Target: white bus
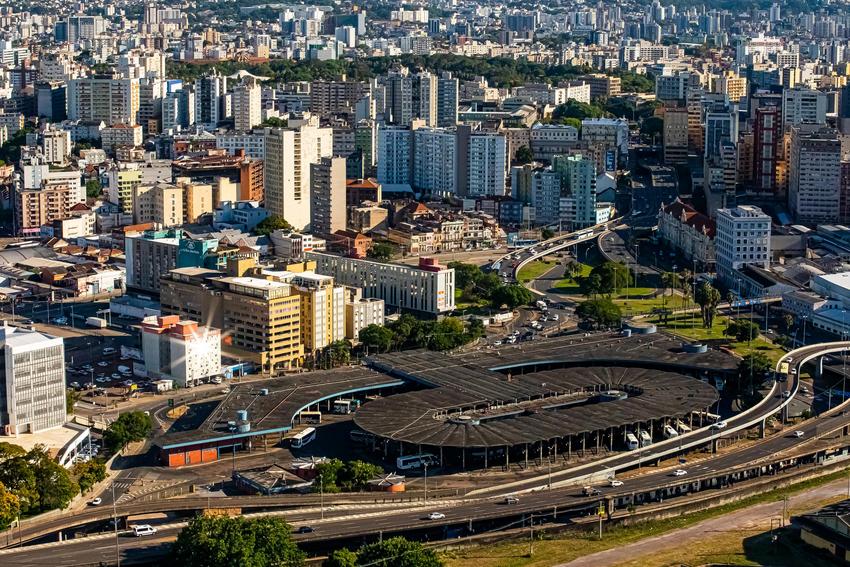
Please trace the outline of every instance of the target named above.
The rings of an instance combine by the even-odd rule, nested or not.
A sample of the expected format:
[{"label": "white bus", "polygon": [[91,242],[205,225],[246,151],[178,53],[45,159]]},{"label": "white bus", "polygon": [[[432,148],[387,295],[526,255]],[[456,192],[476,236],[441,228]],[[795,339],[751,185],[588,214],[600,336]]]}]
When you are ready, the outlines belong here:
[{"label": "white bus", "polygon": [[691,428],[681,420],[676,420],[676,427],[679,432],[683,433],[687,433],[691,431]]},{"label": "white bus", "polygon": [[316,428],[308,427],[303,430],[291,438],[290,444],[292,448],[299,448],[303,447],[313,441],[316,437]]},{"label": "white bus", "polygon": [[668,424],[663,427],[664,438],[669,439],[675,437],[679,435],[678,431],[672,426]]},{"label": "white bus", "polygon": [[434,454],[421,454],[419,455],[413,455],[398,457],[396,464],[398,470],[412,470],[421,468],[426,464],[430,467],[439,465],[439,460]]},{"label": "white bus", "polygon": [[652,444],[652,439],[646,430],[639,430],[640,447],[646,447]]},{"label": "white bus", "polygon": [[626,443],[628,450],[636,450],[639,446],[638,440],[635,435],[631,433],[627,433],[625,437]]}]

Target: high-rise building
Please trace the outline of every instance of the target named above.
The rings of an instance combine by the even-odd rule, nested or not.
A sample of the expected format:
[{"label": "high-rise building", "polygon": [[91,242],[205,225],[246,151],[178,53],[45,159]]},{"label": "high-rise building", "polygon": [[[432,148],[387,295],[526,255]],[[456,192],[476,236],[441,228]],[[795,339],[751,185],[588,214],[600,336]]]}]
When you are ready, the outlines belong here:
[{"label": "high-rise building", "polygon": [[434,128],[419,128],[413,131],[413,186],[415,190],[436,196],[450,196],[456,193],[456,134],[454,129]]},{"label": "high-rise building", "polygon": [[265,143],[265,206],[271,215],[283,216],[296,230],[304,230],[310,222],[310,164],[317,163],[322,157],[332,157],[333,137],[333,129],[318,127],[318,121],[312,118],[302,121],[290,120],[290,128],[274,128],[266,130]]},{"label": "high-rise building", "polygon": [[81,120],[85,122],[98,122],[102,121],[108,125],[121,124],[136,125],[140,106],[139,80],[115,78],[108,76],[97,75],[92,77],[72,79],[68,86],[68,118],[72,120]]},{"label": "high-rise building", "polygon": [[194,114],[195,123],[209,130],[213,130],[219,122],[228,116],[226,99],[227,85],[227,77],[220,74],[214,69],[211,74],[195,80],[194,88],[195,108]]},{"label": "high-rise building", "polygon": [[234,128],[237,132],[246,132],[262,122],[261,87],[255,78],[249,76],[244,79],[242,83],[234,87],[232,97]]},{"label": "high-rise building", "polygon": [[569,155],[563,161],[565,187],[575,202],[575,214],[573,220],[576,228],[597,225],[596,202],[596,166],[592,159],[582,155]]},{"label": "high-rise building", "polygon": [[169,184],[162,183],[154,185],[140,185],[133,188],[134,222],[138,224],[151,222],[159,224],[166,228],[178,226],[184,224],[184,205],[182,188]]},{"label": "high-rise building", "polygon": [[119,169],[113,169],[108,172],[108,178],[107,195],[110,202],[119,205],[123,213],[133,214],[134,210],[134,204],[133,199],[135,188],[141,186],[143,176],[141,171],[137,169],[121,168]]},{"label": "high-rise building", "polygon": [[835,130],[802,125],[791,129],[791,144],[788,173],[788,206],[796,221],[807,223],[830,223],[838,220],[840,199],[841,159],[841,143]]},{"label": "high-rise building", "polygon": [[332,277],[317,274],[309,271],[285,275],[282,279],[293,286],[292,290],[301,297],[300,316],[301,341],[305,353],[315,353],[346,337],[346,326],[345,315],[346,289],[340,285],[335,285]]},{"label": "high-rise building", "polygon": [[557,224],[560,220],[561,177],[558,173],[549,169],[534,171],[531,177],[531,203],[535,208],[535,221],[541,225],[548,225]]},{"label": "high-rise building", "polygon": [[367,94],[368,88],[364,83],[356,81],[341,80],[337,81],[314,81],[310,83],[309,105],[311,112],[320,115],[326,115],[342,113],[354,113],[356,103]]},{"label": "high-rise building", "polygon": [[459,97],[459,83],[458,79],[453,77],[451,72],[445,71],[440,74],[437,85],[437,127],[453,127],[457,124]]},{"label": "high-rise building", "polygon": [[826,124],[827,98],[825,93],[815,90],[803,88],[792,88],[783,90],[783,123],[792,125],[807,124]]},{"label": "high-rise building", "polygon": [[665,165],[674,165],[686,163],[688,158],[688,112],[686,108],[676,107],[668,107],[662,109],[663,129],[663,143],[664,161]]},{"label": "high-rise building", "polygon": [[414,89],[412,77],[409,76],[409,70],[405,67],[402,67],[391,70],[386,79],[386,122],[390,124],[403,126],[408,125],[414,116],[413,93]]},{"label": "high-rise building", "polygon": [[36,85],[36,94],[37,112],[39,116],[42,116],[53,122],[61,122],[67,118],[67,85],[60,82],[41,82]]},{"label": "high-rise building", "polygon": [[780,109],[775,107],[761,107],[756,109],[753,124],[753,142],[752,163],[753,167],[752,180],[753,187],[758,191],[763,192],[776,193],[778,189],[776,171],[782,147],[782,125]]},{"label": "high-rise building", "polygon": [[37,236],[40,232],[40,226],[70,217],[71,207],[85,201],[84,190],[81,185],[79,172],[75,170],[67,171],[60,169],[52,170],[46,165],[25,165],[21,171],[21,178],[14,184],[15,231],[18,236]]},{"label": "high-rise building", "polygon": [[377,179],[380,184],[412,184],[412,162],[413,132],[409,127],[393,126],[383,126],[378,128],[377,135]]},{"label": "high-rise building", "polygon": [[0,346],[3,352],[0,358],[0,425],[5,435],[15,436],[26,433],[34,433],[62,426],[66,421],[66,397],[64,344],[62,338],[54,337],[33,330],[7,326],[5,322],[0,329]]},{"label": "high-rise building", "polygon": [[734,286],[736,279],[735,271],[749,265],[765,268],[770,267],[771,245],[771,218],[759,208],[751,205],[742,205],[734,208],[722,209],[717,210],[716,219],[715,247],[716,265],[718,277],[728,285],[737,290]]},{"label": "high-rise building", "polygon": [[311,216],[310,229],[313,234],[322,235],[333,235],[337,230],[346,230],[346,159],[339,157],[323,158],[318,162],[310,165],[311,187]]},{"label": "high-rise building", "polygon": [[[506,138],[502,134],[487,132],[473,132],[468,138],[467,152],[463,152],[462,143],[458,143],[459,168],[466,166],[467,176],[466,192],[463,196],[472,197],[506,195],[506,180],[508,163]],[[465,155],[466,163],[462,161]]]},{"label": "high-rise building", "polygon": [[422,120],[425,126],[432,127],[436,127],[438,122],[438,80],[436,76],[426,71],[416,74],[414,83],[415,87],[414,98],[414,117]]},{"label": "high-rise building", "polygon": [[731,141],[734,145],[738,139],[738,108],[736,104],[731,104],[724,101],[711,101],[705,109],[705,143],[704,156],[709,159],[720,155],[722,141]]}]

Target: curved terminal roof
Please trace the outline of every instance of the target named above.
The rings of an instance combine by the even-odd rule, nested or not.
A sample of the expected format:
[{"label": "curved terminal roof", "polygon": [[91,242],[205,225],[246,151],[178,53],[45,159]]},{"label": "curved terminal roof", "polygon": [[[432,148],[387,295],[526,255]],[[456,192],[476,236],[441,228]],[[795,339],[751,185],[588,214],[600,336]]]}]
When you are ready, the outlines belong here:
[{"label": "curved terminal roof", "polygon": [[[362,407],[355,415],[356,425],[377,436],[415,444],[450,447],[491,447],[532,443],[624,426],[651,420],[684,416],[693,411],[705,410],[718,399],[717,391],[707,383],[679,373],[623,366],[595,366],[552,369],[518,375],[487,371],[489,387],[483,383],[483,376],[475,377],[472,384],[460,380],[435,387],[374,400]],[[491,395],[482,395],[486,388]]]}]

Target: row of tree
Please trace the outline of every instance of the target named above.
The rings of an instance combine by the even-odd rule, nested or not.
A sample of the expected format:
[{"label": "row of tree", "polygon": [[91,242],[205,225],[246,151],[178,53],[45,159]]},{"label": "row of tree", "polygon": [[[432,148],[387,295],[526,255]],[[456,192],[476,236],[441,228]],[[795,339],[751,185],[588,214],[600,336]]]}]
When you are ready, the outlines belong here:
[{"label": "row of tree", "polygon": [[[299,567],[304,565],[306,556],[298,547],[292,536],[292,529],[283,519],[270,517],[249,520],[242,517],[209,516],[202,515],[194,517],[178,536],[170,551],[169,563],[183,567],[216,567],[221,566],[264,567],[282,566]],[[344,549],[333,552],[323,564],[327,567],[353,567],[365,565],[379,565],[383,567],[441,567],[443,563],[433,550],[427,549],[420,543],[410,541],[402,537],[395,537],[362,546],[355,551]]]},{"label": "row of tree", "polygon": [[485,272],[477,265],[459,262],[449,262],[448,267],[455,269],[455,287],[461,291],[461,299],[470,302],[476,302],[480,300],[487,300],[494,309],[500,309],[504,307],[511,309],[530,303],[534,297],[530,291],[521,285],[513,284],[503,284],[496,272]]},{"label": "row of tree", "polygon": [[382,326],[373,324],[362,329],[359,334],[359,339],[369,351],[385,352],[417,348],[424,348],[437,351],[447,351],[461,346],[484,336],[483,323],[478,319],[472,318],[465,322],[457,317],[446,317],[438,321],[421,320],[409,314],[403,314],[395,321]]},{"label": "row of tree", "polygon": [[361,491],[366,488],[369,481],[382,475],[384,471],[380,466],[360,460],[344,461],[337,459],[330,459],[317,465],[316,470],[318,475],[313,486],[315,492],[323,491],[328,493]]},{"label": "row of tree", "polygon": [[0,441],[0,529],[6,529],[17,518],[66,507],[77,494],[88,491],[92,486],[106,477],[106,467],[101,461],[91,461],[77,464],[69,471],[57,463],[48,453],[45,447],[39,445],[28,451],[19,446]]}]

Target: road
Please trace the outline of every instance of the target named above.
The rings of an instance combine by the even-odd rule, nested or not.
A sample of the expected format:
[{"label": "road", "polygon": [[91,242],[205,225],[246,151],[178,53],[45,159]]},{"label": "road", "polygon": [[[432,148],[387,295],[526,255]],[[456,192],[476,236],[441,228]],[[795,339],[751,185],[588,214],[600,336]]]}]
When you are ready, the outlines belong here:
[{"label": "road", "polygon": [[[751,534],[756,530],[764,532],[769,531],[777,518],[782,518],[784,503],[780,501],[759,504],[703,521],[686,528],[671,531],[659,536],[643,539],[639,541],[582,557],[555,567],[598,567],[602,565],[613,565],[638,562],[642,565],[656,565],[647,556],[655,555],[666,550],[682,550],[693,544],[705,542],[709,534],[736,532]],[[790,496],[788,500],[788,507],[803,507],[811,511],[811,503],[847,495],[847,483],[842,479]],[[670,565],[668,561],[656,564]]]},{"label": "road", "polygon": [[600,251],[605,258],[611,261],[622,263],[628,266],[637,277],[650,276],[658,274],[658,270],[642,263],[638,263],[633,250],[627,248],[625,242],[617,232],[609,232],[600,239]]}]

